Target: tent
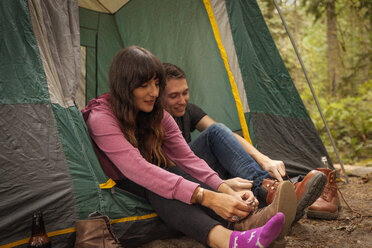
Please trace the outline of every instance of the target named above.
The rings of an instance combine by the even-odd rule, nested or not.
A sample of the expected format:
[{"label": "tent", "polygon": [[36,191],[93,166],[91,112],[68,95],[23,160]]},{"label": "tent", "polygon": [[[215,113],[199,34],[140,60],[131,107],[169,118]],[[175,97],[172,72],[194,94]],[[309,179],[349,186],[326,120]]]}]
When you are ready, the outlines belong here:
[{"label": "tent", "polygon": [[199,105],[214,119],[225,124],[235,131],[241,130],[244,137],[272,158],[285,160],[289,175],[305,174],[310,170],[321,166],[320,157],[328,155],[303,104],[274,43],[255,0],[245,1],[225,0],[211,1],[167,0],[157,1],[143,0],[121,1],[87,1],[65,0],[1,0],[0,5],[0,136],[0,168],[2,176],[0,191],[0,247],[25,247],[30,235],[32,213],[39,209],[43,210],[45,225],[54,247],[73,247],[75,221],[87,218],[88,214],[96,210],[108,215],[113,221],[113,227],[120,240],[128,246],[136,246],[151,239],[165,237],[173,233],[167,229],[148,204],[142,199],[117,188],[101,169],[79,109],[91,99],[107,91],[107,71],[113,55],[123,47],[135,44],[150,50],[163,61],[176,64],[185,70],[190,88],[191,101]]},{"label": "tent", "polygon": [[[321,157],[328,155],[306,110],[271,36],[260,10],[255,0],[245,1],[174,1],[170,0],[156,1],[137,0],[128,2],[120,9],[103,8],[99,11],[93,10],[91,6],[85,5],[79,8],[81,42],[86,71],[82,85],[86,86],[79,104],[84,106],[88,100],[107,91],[107,72],[113,56],[120,48],[131,45],[139,45],[151,51],[163,61],[175,64],[184,69],[190,89],[191,102],[200,106],[214,119],[225,124],[234,131],[241,130],[245,138],[249,140],[263,152],[271,157],[285,161],[287,171],[290,176],[305,174],[311,169],[321,167]],[[328,158],[328,162],[332,167],[332,163]]]}]

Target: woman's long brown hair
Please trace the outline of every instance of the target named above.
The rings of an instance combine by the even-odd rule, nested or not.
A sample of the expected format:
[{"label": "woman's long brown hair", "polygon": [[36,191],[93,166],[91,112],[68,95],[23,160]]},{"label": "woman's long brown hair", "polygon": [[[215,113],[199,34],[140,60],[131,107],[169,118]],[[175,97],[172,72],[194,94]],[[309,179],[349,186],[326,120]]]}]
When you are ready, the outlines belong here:
[{"label": "woman's long brown hair", "polygon": [[153,110],[147,113],[138,110],[133,95],[133,90],[155,77],[159,80],[159,97],[165,86],[165,74],[162,64],[159,59],[146,49],[135,46],[130,46],[119,51],[115,56],[109,70],[109,79],[111,95],[110,96],[110,103],[114,114],[120,122],[122,131],[127,140],[135,147],[137,147],[144,158],[149,162],[167,167],[175,164],[162,152],[162,145],[164,137],[164,131],[161,124],[164,112],[160,99],[156,99]]}]

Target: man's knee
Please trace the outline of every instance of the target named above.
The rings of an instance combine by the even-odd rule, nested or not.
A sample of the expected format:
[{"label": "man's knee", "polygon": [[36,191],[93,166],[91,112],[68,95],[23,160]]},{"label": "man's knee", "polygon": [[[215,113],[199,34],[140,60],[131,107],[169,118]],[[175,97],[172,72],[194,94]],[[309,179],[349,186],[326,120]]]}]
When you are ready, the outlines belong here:
[{"label": "man's knee", "polygon": [[229,128],[222,123],[214,123],[214,124],[207,128],[205,131],[218,133],[221,132],[232,132]]}]

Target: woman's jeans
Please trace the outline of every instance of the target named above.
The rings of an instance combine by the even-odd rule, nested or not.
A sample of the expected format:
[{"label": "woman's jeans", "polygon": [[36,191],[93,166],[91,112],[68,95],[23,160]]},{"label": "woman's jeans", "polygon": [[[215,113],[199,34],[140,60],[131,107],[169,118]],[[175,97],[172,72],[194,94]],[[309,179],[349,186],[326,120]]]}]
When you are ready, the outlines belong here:
[{"label": "woman's jeans", "polygon": [[220,123],[215,123],[198,135],[197,138],[190,142],[189,145],[193,152],[200,158],[204,159],[210,167],[218,173],[222,179],[226,179],[235,177],[239,177],[253,181],[253,185],[252,190],[255,196],[258,197],[259,189],[264,179],[269,177],[269,173],[263,170],[257,162],[248,154],[229,128]]}]

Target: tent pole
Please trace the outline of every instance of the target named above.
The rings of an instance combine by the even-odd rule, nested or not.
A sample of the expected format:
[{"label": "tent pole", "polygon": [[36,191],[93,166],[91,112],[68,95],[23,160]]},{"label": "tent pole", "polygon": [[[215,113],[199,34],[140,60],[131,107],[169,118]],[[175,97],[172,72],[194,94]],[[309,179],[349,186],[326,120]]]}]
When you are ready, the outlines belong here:
[{"label": "tent pole", "polygon": [[307,73],[301,57],[299,53],[296,45],[288,27],[276,0],[273,0],[275,6],[277,10],[288,35],[296,54],[301,66],[305,76],[307,82],[311,91],[317,107],[322,119],[327,132],[334,150],[337,158],[338,158],[340,164],[346,180],[346,183],[349,183],[348,175],[347,175],[342,161],[339,155],[338,150],[336,146],[333,138],[322,111],[316,95]]}]

